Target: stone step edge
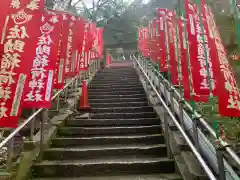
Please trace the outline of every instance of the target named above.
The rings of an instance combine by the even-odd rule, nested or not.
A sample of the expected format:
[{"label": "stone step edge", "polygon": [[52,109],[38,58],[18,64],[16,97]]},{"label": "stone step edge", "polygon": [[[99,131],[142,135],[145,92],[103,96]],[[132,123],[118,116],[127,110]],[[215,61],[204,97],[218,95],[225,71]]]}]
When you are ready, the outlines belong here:
[{"label": "stone step edge", "polygon": [[32,180],[157,180],[155,179],[162,180],[182,180],[182,177],[179,175],[175,173],[171,174],[156,173],[152,173],[150,174],[145,174],[125,175],[113,175],[97,176],[99,177],[93,176],[86,176],[70,178],[38,178]]},{"label": "stone step edge", "polygon": [[128,145],[124,147],[120,146],[115,147],[112,145],[113,147],[107,147],[91,148],[91,146],[87,147],[72,147],[54,148],[50,148],[46,150],[45,151],[45,152],[54,151],[66,151],[79,152],[96,151],[100,151],[123,150],[144,150],[160,148],[166,148],[166,147],[165,143],[161,144],[145,145],[140,145],[132,146]]},{"label": "stone step edge", "polygon": [[75,165],[77,166],[82,165],[80,166],[87,165],[91,165],[106,164],[104,165],[111,164],[123,164],[121,165],[128,164],[145,164],[163,162],[173,162],[175,161],[166,157],[162,157],[160,158],[158,157],[154,158],[156,157],[149,158],[151,157],[145,158],[136,158],[132,157],[132,159],[130,159],[128,158],[132,156],[127,157],[126,155],[126,159],[128,160],[123,160],[125,159],[121,157],[121,159],[109,159],[107,158],[103,159],[85,160],[60,160],[50,161],[46,160],[39,163],[36,163],[35,166],[55,165],[59,166],[66,165],[64,166],[71,165]]}]

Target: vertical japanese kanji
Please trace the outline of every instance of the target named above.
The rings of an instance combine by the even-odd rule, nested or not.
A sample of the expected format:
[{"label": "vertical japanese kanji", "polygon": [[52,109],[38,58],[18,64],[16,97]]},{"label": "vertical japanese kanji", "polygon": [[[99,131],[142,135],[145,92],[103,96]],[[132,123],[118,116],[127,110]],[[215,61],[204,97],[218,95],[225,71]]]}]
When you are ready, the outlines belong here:
[{"label": "vertical japanese kanji", "polygon": [[80,71],[84,71],[88,70],[88,52],[87,54],[88,50],[87,45],[88,33],[87,35],[88,31],[88,23],[84,22],[84,35],[82,48],[82,52],[83,53],[79,54],[80,64]]},{"label": "vertical japanese kanji", "polygon": [[40,29],[41,34],[38,38],[37,46],[36,50],[36,54],[32,64],[31,73],[29,77],[28,85],[24,94],[24,107],[33,108],[51,108],[51,103],[53,80],[54,72],[56,68],[57,52],[57,48],[59,40],[61,29],[61,18],[63,17],[54,13],[45,11],[42,18]]},{"label": "vertical japanese kanji", "polygon": [[5,19],[4,20],[3,27],[1,25],[1,39],[0,43],[3,48],[1,55],[0,72],[0,127],[9,127],[13,128],[18,126],[18,121],[22,108],[22,103],[23,93],[25,89],[27,80],[27,76],[30,72],[31,67],[35,54],[37,39],[40,33],[40,26],[42,14],[44,6],[44,0],[4,0],[1,3],[0,11],[1,9],[1,20]]},{"label": "vertical japanese kanji", "polygon": [[75,71],[75,75],[79,74],[80,70],[81,56],[83,49],[84,33],[84,19],[80,17],[80,18],[77,19],[76,28],[75,39],[78,40],[74,43],[76,43],[76,49],[75,47],[76,55],[76,62]]},{"label": "vertical japanese kanji", "polygon": [[74,39],[73,39],[75,28],[76,21],[76,17],[71,15],[68,15],[69,21],[70,21],[69,28],[68,39],[67,46],[67,50],[66,54],[67,53],[65,68],[65,73],[67,77],[71,77],[73,76],[73,72],[75,68],[75,58],[74,58],[76,55],[73,49],[74,47]]},{"label": "vertical japanese kanji", "polygon": [[218,92],[217,90],[219,108],[219,112],[222,116],[239,117],[240,117],[240,95],[236,80],[236,79],[230,66],[226,52],[219,33],[218,29],[214,20],[214,17],[212,13],[210,8],[207,8],[205,5],[206,14],[208,22],[208,26],[214,38],[214,44],[211,45],[211,47],[216,54],[216,58],[212,59],[213,70],[214,74],[217,74],[216,83],[216,88],[220,90]]},{"label": "vertical japanese kanji", "polygon": [[202,34],[200,26],[199,18],[197,18],[197,14],[193,4],[190,3],[189,0],[185,0],[186,17],[187,23],[187,30],[189,50],[190,60],[189,64],[191,72],[192,88],[193,99],[196,101],[204,102],[208,101],[209,94],[210,92],[208,83],[207,78],[204,73],[204,67],[206,66],[201,66],[201,62],[205,61],[205,57],[202,39]]},{"label": "vertical japanese kanji", "polygon": [[153,62],[158,63],[157,60],[157,55],[158,51],[160,51],[158,47],[157,36],[156,32],[157,24],[157,20],[155,17],[151,23],[150,29],[151,33],[150,33],[151,35],[150,46],[151,51],[150,56],[151,56],[151,60],[153,60]]},{"label": "vertical japanese kanji", "polygon": [[180,50],[181,62],[182,80],[183,87],[184,91],[184,97],[186,100],[190,100],[191,99],[190,92],[190,87],[189,74],[188,57],[187,53],[188,49],[187,44],[187,37],[185,35],[185,25],[183,21],[184,18],[182,17],[178,19],[179,34]]},{"label": "vertical japanese kanji", "polygon": [[54,75],[54,88],[57,89],[61,89],[64,87],[65,73],[65,68],[67,52],[67,47],[69,28],[69,20],[67,15],[65,14],[67,13],[60,12],[56,12],[54,13],[59,13],[62,17],[61,27],[61,31],[58,44],[58,55],[56,65],[57,66]]},{"label": "vertical japanese kanji", "polygon": [[165,41],[166,41],[164,26],[166,19],[166,15],[167,9],[160,8],[159,7],[157,11],[158,13],[158,19],[159,17],[158,26],[158,33],[159,35],[158,40],[160,53],[159,55],[160,57],[159,62],[160,66],[160,70],[161,72],[165,72],[169,69],[167,67],[166,56],[166,50]]},{"label": "vertical japanese kanji", "polygon": [[143,39],[143,56],[145,57],[149,57],[149,43],[148,45],[149,37],[148,28],[144,27],[146,28],[143,28],[143,36],[144,34]]},{"label": "vertical japanese kanji", "polygon": [[178,69],[177,71],[178,64],[176,55],[175,42],[175,23],[173,19],[175,15],[171,12],[168,12],[167,15],[167,30],[168,36],[169,54],[169,58],[170,56],[169,63],[170,67],[171,81],[173,85],[178,85]]}]

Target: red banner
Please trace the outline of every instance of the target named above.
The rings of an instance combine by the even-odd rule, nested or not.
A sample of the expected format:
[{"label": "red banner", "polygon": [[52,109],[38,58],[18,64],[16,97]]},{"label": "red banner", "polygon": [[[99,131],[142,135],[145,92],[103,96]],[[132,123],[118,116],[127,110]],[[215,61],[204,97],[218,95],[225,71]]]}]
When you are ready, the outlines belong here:
[{"label": "red banner", "polygon": [[145,57],[149,57],[150,53],[149,55],[149,43],[148,45],[149,37],[148,28],[143,28],[143,43],[142,41],[143,45],[143,56]]},{"label": "red banner", "polygon": [[83,71],[84,71],[88,70],[87,53],[85,49],[86,49],[86,34],[87,36],[86,32],[87,30],[87,26],[88,25],[84,24],[84,35],[82,49],[81,55],[80,53],[78,57],[79,59],[79,65],[80,69],[78,70]]},{"label": "red banner", "polygon": [[58,89],[62,89],[64,87],[65,73],[65,66],[67,54],[67,47],[69,28],[69,22],[68,17],[66,14],[62,14],[61,32],[59,41],[58,46],[58,53],[56,65],[56,69],[54,75],[54,88]]},{"label": "red banner", "polygon": [[168,69],[166,59],[166,49],[165,40],[166,42],[165,31],[166,15],[167,9],[158,8],[158,15],[159,19],[158,30],[159,36],[158,40],[160,52],[160,60],[159,58],[160,70],[162,72],[166,72]]},{"label": "red banner", "polygon": [[178,85],[178,68],[177,70],[178,64],[176,54],[175,43],[174,39],[176,38],[175,29],[175,24],[174,19],[173,21],[174,16],[172,12],[168,12],[167,17],[168,15],[167,26],[168,37],[169,51],[169,58],[170,56],[169,63],[170,67],[171,81],[173,85]]},{"label": "red banner", "polygon": [[79,54],[80,62],[80,66],[79,64],[80,68],[80,71],[87,71],[88,70],[87,57],[87,52],[82,52],[82,55]]},{"label": "red banner", "polygon": [[142,43],[143,35],[143,31],[142,27],[139,27],[138,30],[138,49],[142,54],[142,48],[143,50]]},{"label": "red banner", "polygon": [[214,35],[214,41],[215,45],[212,45],[213,51],[217,53],[215,54],[217,58],[214,58],[212,62],[214,71],[214,74],[217,74],[216,79],[217,80],[216,87],[220,91],[217,91],[218,95],[219,112],[222,116],[239,117],[240,117],[240,95],[236,80],[234,76],[233,72],[229,64],[227,54],[223,45],[218,29],[214,20],[214,17],[210,9],[205,8],[206,12],[208,21],[209,28]]},{"label": "red banner", "polygon": [[158,46],[156,30],[157,26],[157,21],[155,17],[151,24],[151,34],[150,32],[151,36],[150,46],[150,50],[151,54],[150,52],[151,60],[152,60],[156,63],[159,63],[157,62],[158,58],[158,52],[160,51]]},{"label": "red banner", "polygon": [[149,54],[151,60],[153,57],[153,48],[152,50],[153,46],[153,33],[152,28],[153,24],[152,26],[152,21],[149,21],[148,27],[148,31],[149,37],[148,35],[149,39],[148,37],[148,42]]},{"label": "red banner", "polygon": [[84,32],[84,20],[81,18],[79,18],[76,23],[76,30],[74,38],[75,38],[76,42],[75,41],[76,45],[75,50],[76,53],[75,60],[76,58],[75,63],[75,71],[74,75],[77,75],[80,71],[80,61],[81,57],[80,57],[82,53],[83,49]]},{"label": "red banner", "polygon": [[[209,39],[210,39],[206,17],[204,10],[204,6],[202,4],[203,11],[201,11],[202,21],[202,28],[201,25],[201,21],[197,6],[195,5],[194,4],[196,13],[194,17],[195,18],[196,26],[196,30],[198,46],[197,45],[198,52],[198,56],[197,58],[198,62],[198,66],[200,70],[200,74],[202,78],[200,84],[199,96],[200,95],[205,95],[210,93],[209,81],[210,79],[211,93],[216,94],[215,81],[213,76],[212,61],[212,55],[216,52],[213,52],[209,44]],[[197,89],[196,92],[198,93]],[[204,41],[203,39],[204,36]]]},{"label": "red banner", "polygon": [[38,39],[35,58],[34,58],[31,70],[31,76],[30,74],[29,79],[24,96],[24,107],[31,108],[50,108],[51,106],[52,90],[54,71],[56,68],[57,52],[57,48],[59,40],[61,29],[62,16],[52,13],[44,12],[42,19],[42,23],[40,29],[41,34]]},{"label": "red banner", "polygon": [[184,92],[184,98],[187,100],[191,100],[190,91],[190,84],[189,77],[190,79],[189,72],[188,60],[187,53],[187,41],[185,35],[184,27],[185,25],[182,19],[183,19],[183,16],[181,20],[180,18],[178,22],[179,32],[180,49],[181,63],[182,81]]},{"label": "red banner", "polygon": [[[204,31],[204,38],[207,56],[207,60],[208,64],[209,74],[207,73],[210,77],[211,88],[211,92],[213,95],[217,95],[216,90],[217,92],[216,85],[216,80],[217,74],[214,74],[213,70],[212,61],[216,60],[217,59],[216,55],[216,51],[214,49],[214,38],[213,34],[210,29],[208,25],[206,12],[205,9],[205,0],[202,0],[200,3],[200,7],[202,18],[202,23]],[[204,60],[207,61],[204,59],[200,60],[200,66],[202,67],[206,67],[206,62],[202,61]],[[198,22],[200,17],[199,15],[195,17],[198,19]],[[198,41],[202,42],[203,41],[202,39],[198,40]],[[198,10],[196,5],[196,11]],[[198,27],[199,29],[202,27]],[[199,31],[202,32],[202,30]],[[203,74],[205,74],[204,72]]]},{"label": "red banner", "polygon": [[104,45],[103,36],[102,38],[104,29],[102,28],[98,28],[98,48],[97,46],[98,58],[99,58],[103,56]]},{"label": "red banner", "polygon": [[96,28],[95,36],[92,50],[92,58],[94,59],[98,59],[98,56],[99,58],[102,54],[103,45],[102,36],[103,28]]},{"label": "red banner", "polygon": [[209,86],[208,81],[206,74],[206,69],[201,62],[205,61],[205,57],[202,39],[202,35],[200,27],[200,23],[198,20],[197,15],[195,11],[195,7],[188,1],[190,0],[185,0],[186,16],[187,22],[188,20],[187,26],[188,38],[189,44],[190,64],[192,76],[192,89],[193,97],[195,101],[205,102],[208,101],[208,97],[210,92],[209,90]]},{"label": "red banner", "polygon": [[88,55],[89,57],[88,48],[88,36],[89,24],[87,23],[85,23],[84,30],[84,37],[83,44],[83,48],[81,56],[79,56],[80,60],[80,71],[87,71],[88,69],[88,62],[89,64],[88,57],[89,59]]},{"label": "red banner", "polygon": [[35,54],[37,39],[40,33],[39,26],[40,28],[41,19],[44,6],[44,0],[27,0],[15,1],[5,0],[1,2],[1,18],[5,18],[3,25],[2,30],[1,42],[0,43],[3,48],[2,54],[0,75],[0,127],[7,127],[14,128],[18,126],[18,121],[22,108],[22,103],[23,93],[25,89],[27,80],[27,76],[30,72],[30,70]]},{"label": "red banner", "polygon": [[85,26],[85,34],[84,32],[85,36],[85,41],[84,54],[84,58],[85,68],[89,69],[88,68],[90,63],[90,58],[91,42],[91,36],[90,27],[90,23],[86,23]]},{"label": "red banner", "polygon": [[75,71],[74,64],[75,66],[75,55],[76,55],[73,48],[74,48],[74,33],[75,29],[76,19],[74,16],[68,15],[68,18],[70,22],[69,27],[68,39],[67,44],[67,54],[65,68],[65,73],[67,77],[72,77]]}]

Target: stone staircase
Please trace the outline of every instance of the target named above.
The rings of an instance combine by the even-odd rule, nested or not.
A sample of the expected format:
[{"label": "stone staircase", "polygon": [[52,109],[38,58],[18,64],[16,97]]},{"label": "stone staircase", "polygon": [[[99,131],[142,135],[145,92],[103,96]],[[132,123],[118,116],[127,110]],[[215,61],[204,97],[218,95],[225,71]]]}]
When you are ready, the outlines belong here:
[{"label": "stone staircase", "polygon": [[181,180],[182,178],[176,173],[175,162],[167,157],[167,150],[161,130],[160,121],[153,109],[148,103],[144,90],[134,69],[129,67],[122,67],[109,69],[104,72],[99,72],[92,81],[89,87],[89,101],[92,108],[92,112],[90,119],[82,118],[78,115],[73,119],[67,121],[63,127],[59,127],[56,137],[52,141],[50,148],[45,150],[42,162],[33,166],[32,179],[44,179],[49,180],[53,179],[72,180]]}]

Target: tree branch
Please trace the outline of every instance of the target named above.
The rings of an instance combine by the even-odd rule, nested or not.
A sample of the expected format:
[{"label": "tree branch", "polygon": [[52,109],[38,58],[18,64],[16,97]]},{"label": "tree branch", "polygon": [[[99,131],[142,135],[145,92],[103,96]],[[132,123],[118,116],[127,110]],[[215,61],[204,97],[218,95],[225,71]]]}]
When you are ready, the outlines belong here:
[{"label": "tree branch", "polygon": [[84,7],[84,11],[86,11],[90,16],[92,19],[92,15],[89,10],[86,6],[86,5],[83,1],[82,3]]},{"label": "tree branch", "polygon": [[73,8],[74,7],[80,3],[81,1],[82,3],[82,0],[78,0],[77,2],[73,4]]}]

